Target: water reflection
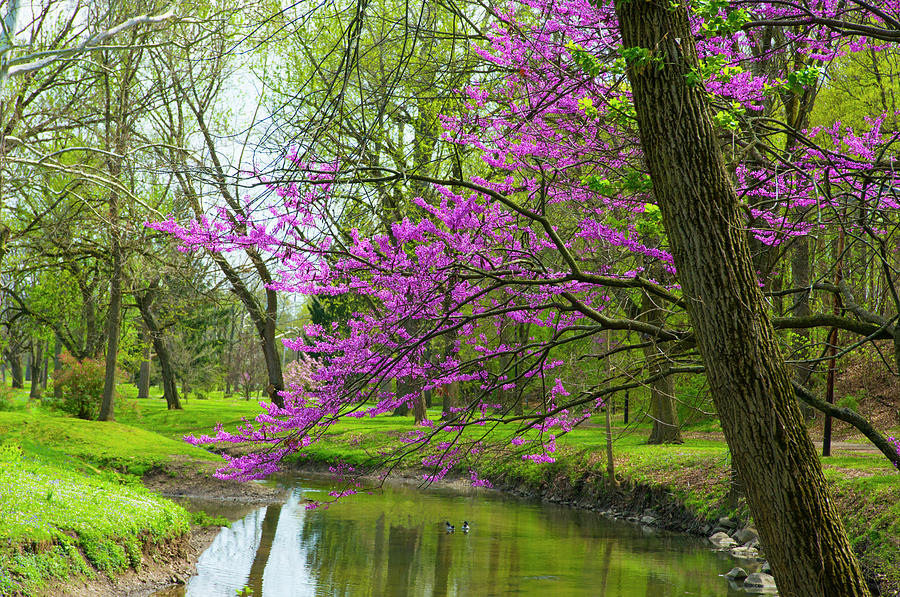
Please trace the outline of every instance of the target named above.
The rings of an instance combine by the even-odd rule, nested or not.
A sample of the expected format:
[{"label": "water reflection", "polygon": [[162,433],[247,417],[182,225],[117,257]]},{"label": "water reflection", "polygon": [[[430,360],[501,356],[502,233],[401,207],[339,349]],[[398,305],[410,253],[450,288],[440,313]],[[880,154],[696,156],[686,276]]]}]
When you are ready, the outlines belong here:
[{"label": "water reflection", "polygon": [[[158,595],[197,597],[232,597],[246,585],[255,597],[400,597],[488,595],[599,595],[613,597],[670,597],[688,595],[711,597],[747,594],[732,589],[722,576],[734,563],[711,552],[703,541],[663,532],[645,533],[638,527],[606,519],[593,513],[505,499],[489,495],[468,496],[394,488],[372,495],[359,496],[327,509],[305,510],[303,494],[322,490],[303,482],[306,487],[294,489],[285,505],[260,508],[223,531],[198,561],[198,574],[183,588]],[[444,519],[459,526],[464,519],[471,522],[472,532],[448,534],[444,529]]]}]

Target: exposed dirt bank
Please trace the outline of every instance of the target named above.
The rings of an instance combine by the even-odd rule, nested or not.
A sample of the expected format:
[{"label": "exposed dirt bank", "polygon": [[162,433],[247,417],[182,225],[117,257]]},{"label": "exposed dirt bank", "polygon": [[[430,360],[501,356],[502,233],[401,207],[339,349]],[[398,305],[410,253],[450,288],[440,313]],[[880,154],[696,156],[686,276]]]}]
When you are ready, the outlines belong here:
[{"label": "exposed dirt bank", "polygon": [[[495,490],[473,489],[465,476],[449,477],[433,485],[465,492],[499,491],[529,499],[547,501],[600,512],[619,518],[670,530],[708,536],[719,521],[700,518],[690,510],[670,491],[645,485],[622,483],[618,488],[611,488],[589,475],[573,480],[564,474],[554,479],[546,479],[538,486],[528,486],[500,479],[492,479]],[[127,573],[114,580],[105,579],[51,587],[45,595],[81,597],[146,597],[164,588],[185,582],[195,571],[196,562],[202,552],[212,541],[218,528],[194,528],[190,536],[146,554],[141,571]],[[209,470],[201,471],[187,464],[164,472],[154,472],[144,477],[144,484],[150,489],[172,499],[187,498],[256,504],[279,502],[285,499],[285,490],[269,485],[223,481],[211,477]],[[383,483],[423,486],[421,470],[394,471]],[[331,479],[327,464],[306,462],[292,468],[287,472]],[[897,595],[896,590],[882,585],[882,595]],[[741,519],[738,524],[747,522],[746,509],[736,511]],[[383,481],[373,475],[366,480],[375,486]],[[852,504],[842,504],[841,508],[852,508]]]},{"label": "exposed dirt bank", "polygon": [[[144,549],[141,570],[131,570],[112,579],[100,575],[94,580],[79,580],[68,583],[57,583],[50,585],[42,595],[48,597],[147,597],[164,588],[184,584],[190,576],[196,573],[196,564],[200,555],[212,542],[219,531],[219,527],[193,527],[189,535]],[[172,465],[165,471],[154,471],[144,476],[143,483],[150,490],[177,501],[184,499],[197,499],[246,504],[262,504],[283,502],[286,498],[285,489],[252,482],[246,483],[220,480],[210,476],[214,469],[212,465],[199,468],[197,464],[185,462]]]},{"label": "exposed dirt bank", "polygon": [[194,527],[189,535],[151,548],[144,552],[142,566],[139,571],[131,570],[112,579],[102,576],[92,580],[83,580],[51,584],[42,595],[48,597],[146,597],[167,586],[184,583],[196,570],[196,563],[199,556],[212,542],[219,531],[218,527]]}]

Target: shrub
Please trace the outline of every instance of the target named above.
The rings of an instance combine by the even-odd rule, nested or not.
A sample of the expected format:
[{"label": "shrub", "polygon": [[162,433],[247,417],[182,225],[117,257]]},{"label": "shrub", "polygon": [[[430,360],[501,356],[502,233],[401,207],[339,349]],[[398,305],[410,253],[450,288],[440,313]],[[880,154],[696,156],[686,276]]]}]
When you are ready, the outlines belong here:
[{"label": "shrub", "polygon": [[17,405],[12,391],[8,388],[4,387],[0,387],[0,412],[5,411],[10,411],[21,410],[24,408],[20,405]]},{"label": "shrub", "polygon": [[854,395],[850,394],[845,396],[841,398],[837,401],[837,406],[849,409],[858,412],[859,410],[859,406],[860,398]]},{"label": "shrub", "polygon": [[57,408],[83,419],[91,420],[95,418],[99,411],[104,383],[105,366],[97,360],[85,359],[79,362],[73,357],[67,354],[61,356],[62,368],[54,375],[53,394]]}]

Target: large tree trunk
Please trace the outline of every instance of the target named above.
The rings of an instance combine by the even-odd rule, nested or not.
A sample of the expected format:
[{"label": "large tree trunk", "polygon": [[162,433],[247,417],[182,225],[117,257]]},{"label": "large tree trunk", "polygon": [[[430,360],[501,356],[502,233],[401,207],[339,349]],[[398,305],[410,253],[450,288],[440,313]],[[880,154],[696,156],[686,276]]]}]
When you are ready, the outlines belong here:
[{"label": "large tree trunk", "polygon": [[18,354],[7,353],[7,360],[9,361],[12,381],[11,387],[14,389],[20,389],[24,388],[24,378],[20,355]]},{"label": "large tree trunk", "polygon": [[642,145],[657,199],[721,423],[765,549],[782,595],[851,597],[868,595],[867,587],[828,493],[817,454],[809,440],[755,275],[737,197],[724,165],[717,133],[710,120],[703,87],[690,85],[687,75],[698,70],[698,62],[685,6],[659,0],[617,0],[615,5],[625,48],[647,48],[660,62],[629,66],[628,76],[631,83]]},{"label": "large tree trunk", "polygon": [[44,341],[40,340],[34,344],[31,368],[31,384],[29,396],[29,400],[39,400],[41,397],[41,386],[44,358]]},{"label": "large tree trunk", "polygon": [[138,380],[138,399],[148,399],[150,386],[150,373],[151,355],[149,334],[145,326],[141,333],[142,337],[143,349],[142,359],[139,367]]},{"label": "large tree trunk", "polygon": [[[179,410],[183,408],[179,399],[176,381],[167,344],[160,328],[151,310],[152,295],[150,291],[144,293],[134,292],[135,301],[147,329],[159,362],[163,392],[169,410]],[[150,287],[155,288],[156,281]]]}]

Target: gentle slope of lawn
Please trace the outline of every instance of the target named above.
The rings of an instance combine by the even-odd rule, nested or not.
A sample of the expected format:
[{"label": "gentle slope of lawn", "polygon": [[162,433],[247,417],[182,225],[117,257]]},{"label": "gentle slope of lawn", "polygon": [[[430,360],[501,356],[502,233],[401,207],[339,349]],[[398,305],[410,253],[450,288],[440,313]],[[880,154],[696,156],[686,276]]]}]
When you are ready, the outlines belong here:
[{"label": "gentle slope of lawn", "polygon": [[65,581],[74,576],[94,577],[98,572],[114,575],[128,569],[140,569],[144,553],[151,553],[159,543],[181,537],[189,530],[190,514],[181,507],[148,491],[130,477],[95,470],[48,448],[38,450],[48,457],[23,449],[7,436],[0,444],[0,595],[29,595],[42,591],[49,581]]},{"label": "gentle slope of lawn", "polygon": [[164,467],[172,457],[201,460],[219,459],[206,451],[183,442],[163,437],[153,432],[115,422],[88,421],[28,411],[22,412],[0,412],[0,437],[16,442],[27,449],[54,451],[100,465],[139,475],[154,467]]}]

